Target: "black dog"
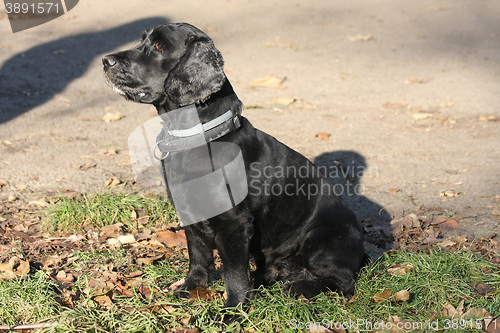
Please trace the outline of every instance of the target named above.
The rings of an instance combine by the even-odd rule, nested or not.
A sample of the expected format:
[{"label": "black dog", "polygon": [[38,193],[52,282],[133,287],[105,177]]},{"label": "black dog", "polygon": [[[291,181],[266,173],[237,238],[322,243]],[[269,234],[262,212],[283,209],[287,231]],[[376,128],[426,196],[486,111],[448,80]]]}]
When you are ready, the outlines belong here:
[{"label": "black dog", "polygon": [[[337,291],[347,296],[354,294],[354,281],[365,260],[361,230],[353,213],[335,193],[333,185],[319,168],[295,151],[253,127],[246,118],[241,117],[242,104],[234,92],[224,73],[222,56],[205,33],[188,24],[167,24],[143,32],[140,45],[132,49],[105,56],[103,60],[106,81],[119,93],[132,101],[154,105],[161,115],[188,105],[195,104],[200,122],[206,124],[219,119],[215,127],[202,130],[208,144],[223,143],[235,144],[241,151],[247,178],[244,182],[249,194],[227,211],[185,227],[190,260],[189,271],[184,283],[176,291],[185,291],[208,286],[209,274],[214,267],[213,249],[218,249],[223,265],[227,298],[225,306],[235,306],[253,296],[251,290],[256,286],[274,281],[286,281],[283,292],[310,297],[327,290]],[[185,163],[182,157],[171,162],[184,169],[197,168],[196,163]],[[255,258],[257,269],[251,275],[249,267],[249,255]],[[169,177],[167,165],[171,157],[163,159],[164,174]],[[218,153],[222,159],[227,158],[223,150]],[[220,120],[229,111],[230,118]],[[167,188],[170,198],[172,191]]]}]

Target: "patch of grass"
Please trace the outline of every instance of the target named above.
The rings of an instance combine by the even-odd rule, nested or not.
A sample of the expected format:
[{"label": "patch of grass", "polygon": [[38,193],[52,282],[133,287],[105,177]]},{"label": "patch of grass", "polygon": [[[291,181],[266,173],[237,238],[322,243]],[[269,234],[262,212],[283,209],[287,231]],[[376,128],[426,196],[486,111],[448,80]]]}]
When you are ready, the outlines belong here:
[{"label": "patch of grass", "polygon": [[[0,317],[3,324],[31,323],[45,320],[58,321],[58,325],[46,330],[52,332],[165,332],[195,327],[204,332],[238,332],[247,330],[259,332],[284,332],[307,331],[313,322],[332,329],[341,324],[351,331],[373,331],[378,329],[372,325],[390,322],[390,318],[399,318],[404,322],[414,322],[426,332],[429,322],[439,320],[439,329],[449,328],[448,332],[481,332],[461,326],[470,322],[447,321],[442,311],[447,302],[464,313],[473,308],[485,309],[494,317],[500,316],[500,270],[498,266],[483,259],[471,252],[454,252],[437,247],[416,252],[403,249],[389,252],[363,270],[356,285],[356,294],[351,300],[332,292],[323,293],[311,300],[292,298],[281,294],[281,283],[257,290],[257,296],[244,308],[224,309],[224,285],[222,280],[215,281],[209,289],[214,299],[179,299],[166,290],[168,286],[185,276],[189,261],[180,253],[171,253],[154,265],[138,264],[131,255],[131,249],[80,251],[74,253],[71,268],[81,273],[73,287],[81,295],[72,309],[62,309],[56,301],[58,294],[54,285],[40,272],[25,280],[0,282]],[[46,223],[51,231],[66,231],[80,229],[85,224],[90,224],[96,228],[120,222],[130,229],[134,228],[136,222],[132,215],[133,211],[140,211],[140,216],[148,216],[151,224],[167,224],[177,220],[173,207],[159,198],[146,198],[130,194],[102,193],[68,198],[61,196],[58,203],[50,209]],[[100,304],[93,297],[85,294],[90,280],[104,278],[104,272],[111,263],[113,272],[126,275],[140,266],[142,283],[152,292],[146,295],[132,287],[132,295],[125,296],[114,294],[111,305]],[[393,294],[405,290],[409,292],[409,300],[396,302]],[[375,302],[373,297],[389,289],[391,296],[386,300]],[[398,267],[408,268],[401,275],[388,270]],[[222,319],[232,316],[239,319],[228,323]],[[480,283],[483,293],[475,288]],[[133,283],[125,279],[123,283]],[[453,323],[460,325],[454,329]]]},{"label": "patch of grass", "polygon": [[[473,307],[484,308],[494,316],[500,314],[500,272],[499,267],[480,258],[472,252],[456,253],[439,248],[435,248],[426,253],[419,253],[401,250],[388,254],[368,267],[361,276],[357,284],[357,294],[354,302],[345,303],[351,320],[361,318],[371,322],[388,321],[390,316],[398,316],[406,321],[425,322],[432,318],[439,318],[444,304],[449,303],[458,308],[462,301],[464,312]],[[381,293],[386,289],[396,292],[407,289],[410,293],[410,299],[406,302],[395,303],[392,298],[385,302],[373,303],[373,295]],[[478,282],[490,287],[493,292],[489,295],[480,295],[474,291],[474,287]],[[407,274],[399,274],[389,273],[387,269],[398,266],[403,267],[411,267]]]},{"label": "patch of grass", "polygon": [[[165,292],[166,287],[186,274],[187,260],[175,260],[171,258],[161,261],[156,265],[143,266],[143,278],[153,292],[148,298],[137,292],[131,297],[118,296],[113,298],[113,306],[104,308],[88,298],[77,304],[73,310],[64,311],[57,327],[51,329],[57,332],[79,332],[89,330],[112,332],[161,332],[190,327],[195,327],[204,332],[238,332],[244,330],[251,330],[259,332],[290,332],[307,330],[309,323],[317,323],[326,327],[344,324],[349,330],[372,331],[371,324],[388,323],[391,316],[397,316],[404,320],[426,325],[432,320],[440,319],[440,329],[453,322],[445,322],[441,312],[445,303],[450,303],[457,308],[463,302],[463,312],[475,307],[484,308],[495,317],[500,314],[500,271],[499,267],[468,252],[458,253],[436,248],[425,254],[401,250],[386,254],[363,271],[357,283],[356,297],[347,299],[333,292],[323,293],[311,300],[292,298],[281,294],[281,283],[257,290],[257,297],[245,308],[223,309],[224,300],[221,296],[224,291],[223,281],[216,281],[209,287],[215,298],[211,300],[178,299],[169,292]],[[404,302],[395,302],[393,297],[378,303],[373,302],[373,297],[387,288],[393,292],[404,290],[410,291],[410,299]],[[391,274],[387,269],[397,266],[410,267],[406,274]],[[473,288],[477,282],[489,288],[489,293],[479,294]],[[238,320],[228,324],[223,321],[222,317],[234,315]],[[481,331],[459,327],[449,332]]]},{"label": "patch of grass", "polygon": [[148,265],[144,267],[144,277],[154,281],[155,285],[160,289],[164,290],[172,284],[176,282],[185,277],[186,273],[185,272],[188,268],[188,258],[184,257],[180,258],[172,258],[169,260],[163,260],[159,262],[155,265]]},{"label": "patch of grass", "polygon": [[117,223],[123,223],[126,228],[130,230],[133,229],[136,222],[133,217],[133,212],[139,211],[141,216],[149,216],[148,225],[159,223],[169,224],[178,221],[177,216],[173,207],[168,201],[156,197],[150,198],[132,194],[104,192],[90,195],[84,194],[69,198],[62,195],[58,198],[57,203],[49,208],[45,222],[46,229],[52,232],[69,231],[79,230],[84,225],[90,225],[95,228],[101,228],[105,226]]},{"label": "patch of grass", "polygon": [[10,325],[34,323],[45,320],[49,320],[61,312],[61,308],[59,304],[56,300],[58,296],[57,287],[53,282],[49,280],[45,272],[39,271],[23,280],[11,280],[0,282],[0,323],[3,325]]}]

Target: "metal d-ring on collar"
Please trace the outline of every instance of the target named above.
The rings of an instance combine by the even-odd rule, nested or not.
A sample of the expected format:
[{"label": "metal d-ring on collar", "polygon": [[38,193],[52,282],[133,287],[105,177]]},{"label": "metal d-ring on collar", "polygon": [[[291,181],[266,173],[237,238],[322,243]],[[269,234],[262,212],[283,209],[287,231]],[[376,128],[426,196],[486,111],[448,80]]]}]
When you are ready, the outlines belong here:
[{"label": "metal d-ring on collar", "polygon": [[[168,130],[167,128],[163,127],[156,140],[156,143],[153,149],[153,155],[155,159],[162,160],[168,157],[171,152],[180,151],[191,148],[210,142],[240,128],[241,126],[241,115],[238,113],[235,114],[230,110],[222,115],[206,123],[197,125],[187,129],[179,130]],[[204,134],[206,140],[201,143],[198,139],[193,145],[186,144],[185,140],[189,140],[199,134]],[[179,138],[179,140],[168,141],[164,139],[166,132],[171,136],[177,138]],[[167,151],[162,151],[161,145],[170,147]],[[181,145],[176,146],[175,142],[182,143]],[[156,150],[159,150],[161,154],[159,157]]]}]

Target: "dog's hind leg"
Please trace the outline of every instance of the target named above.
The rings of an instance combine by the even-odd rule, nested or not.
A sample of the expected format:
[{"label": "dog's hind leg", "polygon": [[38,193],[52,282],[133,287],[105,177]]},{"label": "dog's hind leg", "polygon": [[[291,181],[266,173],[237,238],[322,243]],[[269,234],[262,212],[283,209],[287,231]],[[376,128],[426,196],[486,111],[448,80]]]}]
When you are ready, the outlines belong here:
[{"label": "dog's hind leg", "polygon": [[337,292],[341,294],[345,297],[351,297],[354,293],[355,285],[353,279],[350,283],[346,282],[340,284],[338,280],[331,278],[333,279],[319,280],[321,279],[303,280],[299,280],[291,282],[286,283],[282,288],[282,292],[287,295],[294,296],[298,296],[302,295],[307,298],[311,298],[317,295],[322,292],[331,291]]}]

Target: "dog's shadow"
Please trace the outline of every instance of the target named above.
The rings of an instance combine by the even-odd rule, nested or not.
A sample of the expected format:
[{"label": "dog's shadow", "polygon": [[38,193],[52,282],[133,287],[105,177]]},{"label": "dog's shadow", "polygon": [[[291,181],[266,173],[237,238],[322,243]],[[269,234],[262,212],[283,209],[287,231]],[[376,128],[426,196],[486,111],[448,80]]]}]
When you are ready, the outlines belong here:
[{"label": "dog's shadow", "polygon": [[84,74],[95,57],[111,51],[120,46],[138,39],[141,31],[156,25],[168,23],[168,20],[162,17],[152,17],[138,20],[105,30],[99,30],[72,35],[42,43],[22,52],[13,55],[0,66],[0,93],[2,97],[0,101],[0,123],[9,121],[47,102],[57,94],[61,92],[72,82]]},{"label": "dog's shadow", "polygon": [[358,220],[362,224],[365,240],[370,244],[365,244],[367,252],[373,259],[377,257],[386,250],[391,249],[393,244],[392,229],[390,222],[392,218],[390,213],[384,207],[367,197],[368,194],[361,180],[363,176],[370,174],[376,177],[378,172],[378,168],[368,166],[364,157],[359,153],[352,151],[335,151],[322,154],[315,158],[314,163],[322,169],[333,182],[335,185],[335,192],[343,197],[347,204],[355,213]]}]

